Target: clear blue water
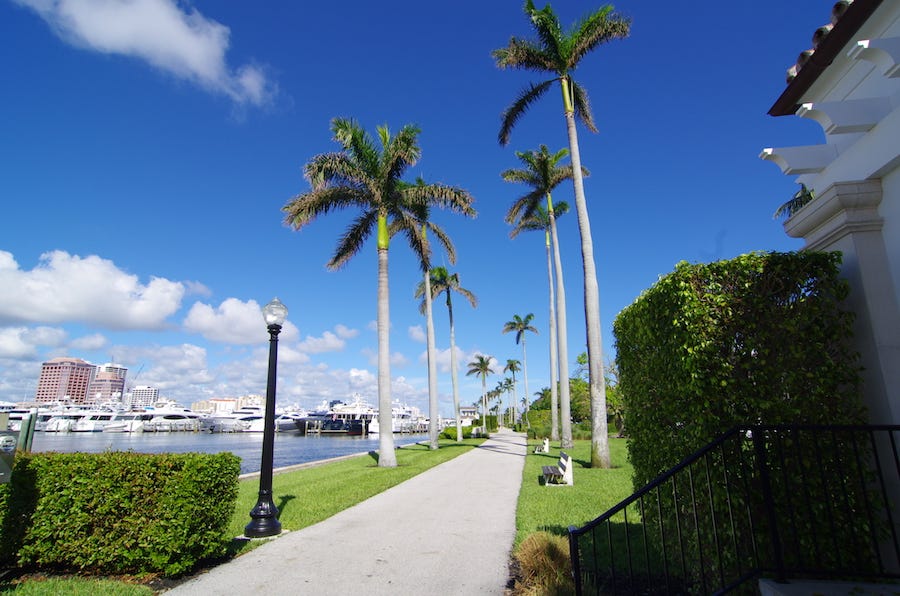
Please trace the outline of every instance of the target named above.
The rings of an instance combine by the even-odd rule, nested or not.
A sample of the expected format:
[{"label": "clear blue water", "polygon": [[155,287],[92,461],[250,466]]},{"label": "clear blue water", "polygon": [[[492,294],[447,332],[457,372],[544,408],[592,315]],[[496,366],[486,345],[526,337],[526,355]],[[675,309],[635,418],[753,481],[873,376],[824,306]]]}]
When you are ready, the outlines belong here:
[{"label": "clear blue water", "polygon": [[[241,473],[259,472],[262,446],[262,433],[207,433],[197,432],[147,433],[54,433],[36,432],[33,439],[32,452],[78,452],[95,453],[107,451],[132,451],[142,453],[178,453],[193,452],[214,453],[229,451],[241,458]],[[328,435],[301,435],[295,432],[281,432],[275,434],[274,453],[274,468],[354,454],[378,450],[377,434],[370,438],[354,436]],[[399,446],[427,439],[427,435],[394,435],[395,444]]]}]

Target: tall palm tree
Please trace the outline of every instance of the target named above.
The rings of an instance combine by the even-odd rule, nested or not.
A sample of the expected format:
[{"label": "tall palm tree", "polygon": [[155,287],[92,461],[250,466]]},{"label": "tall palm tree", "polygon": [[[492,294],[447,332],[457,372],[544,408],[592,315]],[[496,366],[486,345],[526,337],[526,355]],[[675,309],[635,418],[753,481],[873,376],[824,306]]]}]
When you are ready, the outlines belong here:
[{"label": "tall palm tree", "polygon": [[[513,238],[521,231],[532,230],[544,230],[548,265],[548,280],[550,299],[551,393],[551,441],[559,440],[557,398],[559,393],[559,408],[562,420],[562,438],[561,447],[571,449],[573,445],[570,411],[566,298],[556,221],[558,215],[568,213],[568,204],[562,202],[554,206],[551,191],[564,181],[573,179],[572,165],[559,166],[559,162],[568,155],[568,150],[563,149],[551,155],[546,145],[542,145],[537,151],[515,153],[525,168],[505,170],[501,175],[507,182],[520,182],[528,185],[533,189],[513,203],[506,217],[506,221],[515,226],[509,235]],[[554,306],[554,268],[555,272],[556,297]],[[541,204],[545,198],[547,207],[543,209]],[[589,175],[586,169],[582,168],[582,175]],[[557,383],[559,378],[565,382]]]},{"label": "tall palm tree", "polygon": [[[429,398],[429,447],[433,450],[438,449],[439,430],[438,425],[439,411],[437,381],[437,358],[435,344],[435,335],[432,308],[433,299],[435,295],[431,288],[431,268],[428,259],[431,250],[427,250],[421,263],[423,273],[423,279],[416,291],[416,297],[423,296],[420,311],[426,316],[426,334]],[[422,222],[421,231],[424,245],[428,248],[427,232],[430,228],[447,250],[448,259],[452,263],[456,262],[455,250],[452,243],[441,228],[429,220],[430,209],[427,203],[418,204],[415,211],[417,218]],[[425,181],[418,177],[417,186],[422,187],[426,186]],[[472,210],[463,213],[474,218],[476,213]]]},{"label": "tall palm tree", "polygon": [[512,401],[511,405],[512,409],[512,418],[513,416],[512,424],[515,424],[515,416],[516,412],[515,408],[516,400],[516,379],[515,374],[521,370],[521,362],[515,359],[508,359],[503,369],[503,373],[510,372],[511,376],[511,381]]},{"label": "tall palm tree", "polygon": [[495,374],[495,372],[491,367],[491,356],[476,354],[473,360],[468,363],[468,367],[467,376],[475,375],[481,377],[482,387],[482,405],[484,414],[483,419],[483,432],[486,437],[487,433],[487,402],[486,379],[489,374]]},{"label": "tall palm tree", "polygon": [[563,31],[556,15],[549,5],[538,11],[532,0],[526,0],[524,10],[537,36],[537,41],[512,37],[508,46],[491,52],[499,68],[521,68],[552,76],[548,80],[528,86],[504,113],[498,139],[502,145],[508,144],[512,128],[532,104],[538,100],[557,80],[560,84],[574,176],[575,205],[580,233],[584,275],[584,293],[588,354],[590,365],[590,388],[592,411],[592,437],[591,466],[606,468],[610,466],[606,413],[599,294],[590,225],[583,184],[581,163],[576,126],[576,116],[592,132],[597,132],[586,91],[571,76],[583,57],[603,43],[628,37],[631,21],[614,13],[611,6],[602,7],[575,23],[571,30]]},{"label": "tall palm tree", "polygon": [[[445,267],[434,267],[430,273],[430,282],[432,298],[436,297],[442,293],[446,293],[446,302],[449,318],[450,342],[450,361],[454,411],[456,419],[457,437],[458,442],[462,440],[462,432],[459,408],[458,368],[455,345],[455,332],[454,319],[451,295],[454,291],[467,299],[473,308],[477,307],[478,301],[476,296],[470,291],[460,285],[458,273],[450,274]],[[420,299],[425,293],[424,282],[417,290],[415,296]]]},{"label": "tall palm tree", "polygon": [[[523,362],[522,360],[525,395],[529,395],[527,371],[526,338],[525,334],[529,331],[538,334],[537,330],[531,323],[534,317],[533,313],[530,313],[523,318],[517,314],[513,316],[513,319],[505,323],[502,332],[504,333],[515,332],[515,338],[517,344],[521,343],[523,352]],[[529,423],[527,416],[527,404],[526,407],[526,423]]]},{"label": "tall palm tree", "polygon": [[366,239],[375,231],[378,260],[377,326],[378,330],[379,467],[393,467],[397,465],[391,422],[391,399],[389,351],[389,324],[388,251],[390,238],[396,233],[403,233],[420,260],[427,262],[428,249],[420,232],[421,219],[417,214],[424,205],[431,204],[465,213],[472,211],[472,197],[464,190],[438,184],[416,185],[403,182],[400,177],[422,156],[418,141],[419,127],[407,124],[394,136],[386,126],[377,127],[380,148],[355,120],[335,117],[331,123],[333,138],[343,149],[339,152],[326,153],[315,156],[304,166],[304,177],[310,182],[311,190],[295,197],[284,206],[285,222],[295,230],[303,228],[320,216],[334,210],[355,207],[362,210],[340,239],[327,267],[338,270],[360,251]]}]

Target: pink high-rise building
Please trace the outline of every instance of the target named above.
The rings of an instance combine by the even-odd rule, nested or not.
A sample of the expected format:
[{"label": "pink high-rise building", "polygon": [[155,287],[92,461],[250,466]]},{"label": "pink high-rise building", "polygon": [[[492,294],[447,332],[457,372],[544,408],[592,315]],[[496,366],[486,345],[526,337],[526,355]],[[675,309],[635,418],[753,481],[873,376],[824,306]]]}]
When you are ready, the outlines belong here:
[{"label": "pink high-rise building", "polygon": [[96,370],[95,366],[81,359],[64,357],[53,359],[47,362],[43,363],[35,398],[35,402],[54,402],[65,401],[76,404],[83,404],[88,402],[88,392]]}]

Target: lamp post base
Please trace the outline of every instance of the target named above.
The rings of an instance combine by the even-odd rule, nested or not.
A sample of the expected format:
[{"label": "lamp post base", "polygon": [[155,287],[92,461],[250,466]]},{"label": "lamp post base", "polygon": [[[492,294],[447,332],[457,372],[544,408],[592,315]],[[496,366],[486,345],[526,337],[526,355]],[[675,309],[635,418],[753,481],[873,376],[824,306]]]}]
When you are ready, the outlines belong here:
[{"label": "lamp post base", "polygon": [[274,536],[281,533],[281,524],[277,518],[278,510],[271,499],[271,494],[265,495],[261,494],[256,505],[250,512],[251,521],[245,526],[244,535],[249,538],[258,538]]}]

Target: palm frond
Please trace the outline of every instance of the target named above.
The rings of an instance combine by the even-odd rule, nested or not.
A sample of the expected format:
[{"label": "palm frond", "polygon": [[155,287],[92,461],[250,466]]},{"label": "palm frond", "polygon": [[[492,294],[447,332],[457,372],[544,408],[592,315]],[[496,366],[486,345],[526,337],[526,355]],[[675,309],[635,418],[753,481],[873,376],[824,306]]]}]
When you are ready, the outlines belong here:
[{"label": "palm frond", "polygon": [[570,38],[571,44],[567,58],[569,62],[567,66],[572,71],[585,56],[598,46],[613,40],[627,38],[630,32],[631,19],[614,12],[612,5],[606,5],[579,21],[573,29]]},{"label": "palm frond", "polygon": [[516,123],[524,114],[530,106],[546,92],[555,80],[554,78],[536,85],[532,84],[522,91],[512,105],[504,111],[501,117],[502,124],[498,137],[500,144],[504,146],[508,144],[511,132]]},{"label": "palm frond", "polygon": [[572,86],[572,94],[576,117],[592,132],[597,133],[598,130],[594,121],[589,99],[585,89],[572,79],[570,79]]},{"label": "palm frond", "polygon": [[308,224],[318,217],[333,211],[352,206],[358,206],[365,203],[365,195],[355,188],[349,187],[328,187],[315,190],[297,196],[290,200],[282,209],[285,214],[284,223],[297,231]]},{"label": "palm frond", "polygon": [[327,265],[328,269],[335,270],[340,269],[354,256],[358,253],[365,242],[375,229],[378,216],[377,210],[372,209],[358,216],[345,231],[340,239],[333,255]]},{"label": "palm frond", "polygon": [[790,200],[779,206],[773,215],[773,219],[777,219],[784,216],[791,217],[804,206],[816,198],[814,192],[808,189],[804,184],[800,183],[801,187],[793,196]]}]

